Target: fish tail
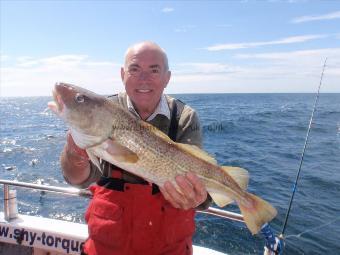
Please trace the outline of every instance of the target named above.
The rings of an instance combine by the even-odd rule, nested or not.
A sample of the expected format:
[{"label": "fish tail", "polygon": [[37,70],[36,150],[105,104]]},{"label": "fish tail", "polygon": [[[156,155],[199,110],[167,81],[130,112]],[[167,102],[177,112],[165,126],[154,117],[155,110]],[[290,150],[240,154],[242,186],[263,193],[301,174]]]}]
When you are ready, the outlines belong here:
[{"label": "fish tail", "polygon": [[252,234],[258,233],[261,228],[265,223],[269,222],[276,216],[277,212],[275,208],[270,204],[264,200],[250,193],[246,193],[245,200],[238,203],[239,207],[244,218],[245,223]]}]

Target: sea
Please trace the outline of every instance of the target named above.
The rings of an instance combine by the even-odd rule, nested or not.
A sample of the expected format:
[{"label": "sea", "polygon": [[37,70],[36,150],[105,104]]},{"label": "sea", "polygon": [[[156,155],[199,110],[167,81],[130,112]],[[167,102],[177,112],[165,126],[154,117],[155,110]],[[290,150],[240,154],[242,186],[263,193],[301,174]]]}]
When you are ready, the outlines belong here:
[{"label": "sea", "polygon": [[[203,128],[204,148],[208,153],[215,157],[220,165],[244,167],[250,174],[249,191],[269,201],[278,211],[278,216],[269,224],[278,236],[281,232],[299,166],[306,135],[315,99],[315,94],[179,94],[174,96],[185,102],[197,110]],[[314,117],[294,198],[284,234],[285,239],[284,254],[340,254],[340,94],[321,93]],[[0,179],[67,187],[60,170],[59,156],[65,143],[65,133],[67,129],[62,120],[46,109],[50,97],[20,97],[5,98],[1,97],[0,102]],[[196,219],[197,226],[194,238],[194,244],[230,254],[263,254],[264,238],[260,234],[253,236],[243,223],[207,215],[197,214]],[[88,204],[88,199],[17,188],[19,213],[43,216],[75,222],[84,222],[84,212]],[[223,209],[239,213],[237,206],[231,205]]]}]

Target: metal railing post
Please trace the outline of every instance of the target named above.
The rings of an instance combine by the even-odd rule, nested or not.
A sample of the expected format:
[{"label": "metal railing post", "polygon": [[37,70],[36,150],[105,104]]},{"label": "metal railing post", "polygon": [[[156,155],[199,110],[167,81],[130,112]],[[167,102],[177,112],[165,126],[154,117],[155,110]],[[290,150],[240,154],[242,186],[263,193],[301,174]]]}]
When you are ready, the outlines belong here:
[{"label": "metal railing post", "polygon": [[6,221],[9,221],[10,217],[9,199],[9,186],[6,184],[4,184],[4,217]]}]

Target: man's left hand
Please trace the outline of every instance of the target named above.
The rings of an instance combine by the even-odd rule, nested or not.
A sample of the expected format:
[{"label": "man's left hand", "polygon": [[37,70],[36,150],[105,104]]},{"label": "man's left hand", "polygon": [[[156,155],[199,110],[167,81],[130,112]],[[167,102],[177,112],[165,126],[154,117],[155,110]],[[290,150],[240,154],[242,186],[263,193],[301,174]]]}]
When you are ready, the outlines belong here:
[{"label": "man's left hand", "polygon": [[185,175],[180,175],[176,177],[176,182],[181,191],[181,192],[177,191],[174,185],[169,181],[165,182],[164,186],[159,188],[161,191],[166,200],[167,200],[171,203],[173,207],[183,209],[185,210],[196,207],[203,203],[207,198],[207,192],[205,187],[201,180],[197,176],[195,173],[190,172]]}]

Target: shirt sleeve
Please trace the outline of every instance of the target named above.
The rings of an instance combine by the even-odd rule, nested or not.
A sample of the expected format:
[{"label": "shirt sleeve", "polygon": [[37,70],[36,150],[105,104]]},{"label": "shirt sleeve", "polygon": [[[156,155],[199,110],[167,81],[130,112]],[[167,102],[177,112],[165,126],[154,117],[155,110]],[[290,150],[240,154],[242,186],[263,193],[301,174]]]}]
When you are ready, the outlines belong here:
[{"label": "shirt sleeve", "polygon": [[101,176],[101,173],[97,167],[91,161],[90,163],[90,173],[87,179],[83,182],[79,184],[75,185],[70,183],[65,175],[64,176],[65,181],[75,187],[80,188],[82,189],[87,188],[92,184],[98,181]]}]

